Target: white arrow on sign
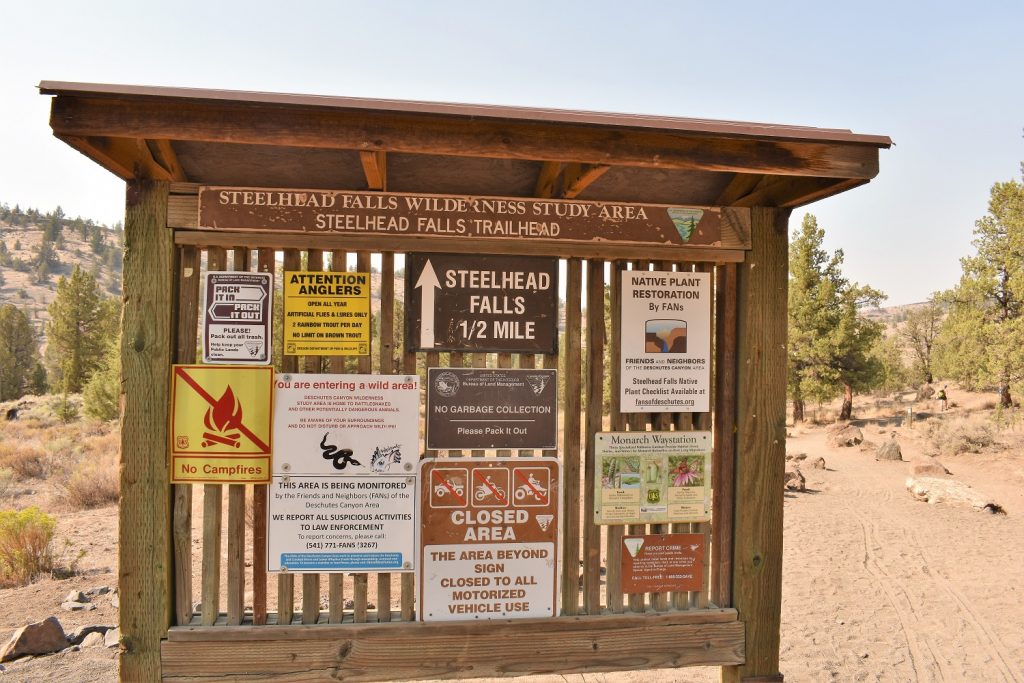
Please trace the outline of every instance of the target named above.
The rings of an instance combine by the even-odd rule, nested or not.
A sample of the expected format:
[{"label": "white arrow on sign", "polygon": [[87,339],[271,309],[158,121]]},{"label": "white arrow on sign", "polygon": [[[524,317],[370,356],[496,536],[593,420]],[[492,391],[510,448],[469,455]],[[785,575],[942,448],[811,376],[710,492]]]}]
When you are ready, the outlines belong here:
[{"label": "white arrow on sign", "polygon": [[413,287],[421,289],[421,307],[420,348],[433,348],[435,344],[434,322],[435,314],[435,290],[441,287],[440,283],[429,259],[425,263],[422,273]]}]

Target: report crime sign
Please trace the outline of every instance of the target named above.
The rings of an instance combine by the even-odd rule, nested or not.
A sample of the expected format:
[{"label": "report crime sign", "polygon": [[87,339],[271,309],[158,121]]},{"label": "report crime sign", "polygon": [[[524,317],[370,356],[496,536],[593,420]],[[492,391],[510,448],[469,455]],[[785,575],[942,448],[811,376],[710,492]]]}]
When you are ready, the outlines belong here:
[{"label": "report crime sign", "polygon": [[406,300],[409,313],[407,336],[412,349],[426,351],[465,351],[543,353],[557,353],[558,283],[558,259],[539,257],[488,256],[449,254],[411,254],[407,257]]},{"label": "report crime sign", "polygon": [[556,616],[557,554],[560,467],[556,458],[489,458],[485,459],[424,459],[420,467],[420,583],[419,608],[421,621],[441,621],[547,617]]},{"label": "report crime sign", "polygon": [[412,571],[415,566],[417,467],[419,452],[419,381],[416,375],[281,374],[275,382],[274,442],[277,455],[274,459],[268,506],[268,570],[298,572],[358,571]]},{"label": "report crime sign", "polygon": [[621,307],[621,379],[620,412],[658,413],[663,412],[709,412],[711,349],[711,294],[710,273],[633,270],[622,272]]},{"label": "report crime sign", "polygon": [[285,271],[283,292],[284,312],[283,334],[284,338],[284,353],[290,355],[325,355],[329,356],[366,355],[370,354],[370,274],[353,272]]},{"label": "report crime sign", "polygon": [[204,275],[203,363],[250,364],[269,364],[271,360],[272,278],[269,273],[210,271]]}]

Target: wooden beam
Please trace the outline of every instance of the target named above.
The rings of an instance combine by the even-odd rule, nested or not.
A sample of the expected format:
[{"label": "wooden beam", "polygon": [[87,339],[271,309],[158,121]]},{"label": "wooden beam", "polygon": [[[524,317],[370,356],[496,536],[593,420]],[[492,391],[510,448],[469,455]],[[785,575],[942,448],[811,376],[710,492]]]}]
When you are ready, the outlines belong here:
[{"label": "wooden beam", "polygon": [[457,625],[412,623],[324,625],[306,627],[243,629],[236,627],[216,627],[189,634],[189,640],[171,638],[162,646],[164,681],[255,680],[270,679],[284,681],[317,680],[373,681],[436,678],[471,678],[526,675],[533,673],[580,673],[689,666],[735,664],[743,661],[744,624],[736,620],[700,621],[686,618],[691,612],[662,615],[534,619],[462,623]]},{"label": "wooden beam", "polygon": [[544,161],[542,165],[536,184],[534,193],[535,197],[550,198],[554,196],[554,190],[556,182],[562,169],[562,164],[558,162]]},{"label": "wooden beam", "polygon": [[371,152],[364,151],[360,153],[360,159],[367,181],[367,187],[371,190],[386,191],[387,187],[386,160],[386,152],[383,151]]},{"label": "wooden beam", "polygon": [[574,199],[585,189],[604,174],[611,166],[605,165],[571,163],[566,165],[563,171],[563,187],[562,196],[567,199]]},{"label": "wooden beam", "polygon": [[154,161],[167,171],[170,180],[177,182],[188,182],[188,178],[179,162],[176,154],[170,141],[165,139],[156,139],[154,140],[146,140],[146,145]]},{"label": "wooden beam", "polygon": [[[743,249],[682,246],[619,245],[607,242],[521,242],[499,239],[437,239],[412,236],[388,236],[388,251],[405,252],[530,255],[633,260],[648,256],[654,248],[667,259],[714,263],[743,262],[745,255]],[[173,231],[176,243],[180,245],[221,246],[228,248],[243,243],[252,248],[300,249],[308,247],[310,235],[302,233],[239,232],[222,232],[178,229]],[[381,236],[326,233],[316,235],[316,242],[322,249],[345,249],[376,250],[381,248]]]},{"label": "wooden beam", "polygon": [[148,146],[140,139],[119,137],[83,136],[57,136],[72,147],[125,180],[135,178],[155,180],[177,180],[168,171],[155,160]]},{"label": "wooden beam", "polygon": [[168,183],[138,180],[127,183],[123,280],[124,286],[121,346],[124,407],[121,418],[121,442],[119,524],[119,578],[121,646],[120,669],[122,680],[157,680],[160,675],[160,643],[171,623],[173,605],[171,495],[168,461],[169,368],[174,359],[176,334],[177,296],[176,260],[173,233],[165,229]]},{"label": "wooden beam", "polygon": [[625,165],[656,168],[850,178],[873,178],[878,172],[878,146],[861,143],[754,139],[735,137],[717,137],[647,129],[616,129],[565,123],[528,122],[482,118],[470,120],[412,114],[262,106],[225,102],[167,102],[58,95],[52,102],[50,124],[56,136],[102,136],[199,141],[367,151],[386,151],[457,156]]},{"label": "wooden beam", "polygon": [[817,178],[777,176],[758,176],[738,174],[717,200],[716,205],[740,207],[766,206],[792,209],[847,190],[866,183],[866,179]]},{"label": "wooden beam", "polygon": [[742,173],[737,173],[715,201],[713,205],[722,206],[732,206],[741,198],[747,195],[755,189],[766,177],[762,175]]},{"label": "wooden beam", "polygon": [[732,602],[747,627],[747,663],[723,669],[722,683],[738,683],[750,677],[778,675],[779,671],[783,533],[783,491],[786,431],[785,427],[788,254],[788,210],[756,207],[752,212],[752,248],[748,262],[738,269],[737,340],[737,389]]}]

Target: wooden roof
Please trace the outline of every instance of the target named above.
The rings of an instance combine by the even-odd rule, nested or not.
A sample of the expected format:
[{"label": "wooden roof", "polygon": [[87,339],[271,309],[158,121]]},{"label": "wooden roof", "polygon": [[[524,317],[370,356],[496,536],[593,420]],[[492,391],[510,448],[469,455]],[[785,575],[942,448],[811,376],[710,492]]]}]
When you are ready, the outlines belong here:
[{"label": "wooden roof", "polygon": [[701,206],[799,206],[868,182],[878,171],[878,150],[892,145],[887,136],[856,134],[846,130],[708,120],[541,109],[212,90],[43,81],[40,93],[53,96],[50,123],[55,135],[121,178],[141,177],[213,185],[351,190],[378,189],[400,192],[563,198]]}]

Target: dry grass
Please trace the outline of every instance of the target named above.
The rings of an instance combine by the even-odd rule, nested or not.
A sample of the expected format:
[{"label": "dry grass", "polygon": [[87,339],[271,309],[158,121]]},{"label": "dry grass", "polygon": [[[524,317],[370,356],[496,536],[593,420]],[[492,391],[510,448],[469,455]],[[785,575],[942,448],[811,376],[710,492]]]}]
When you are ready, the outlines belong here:
[{"label": "dry grass", "polygon": [[94,508],[117,503],[119,499],[119,471],[116,452],[106,452],[101,455],[84,457],[71,469],[64,484],[64,499],[70,507],[78,509]]},{"label": "dry grass", "polygon": [[48,472],[46,451],[33,443],[25,443],[12,440],[0,442],[0,467],[11,469],[18,480],[24,480],[34,478],[44,478]]},{"label": "dry grass", "polygon": [[25,585],[42,575],[51,573],[54,566],[52,546],[56,520],[34,506],[21,511],[0,511],[0,587]]},{"label": "dry grass", "polygon": [[980,453],[985,449],[994,446],[996,442],[996,430],[989,424],[957,419],[930,418],[926,423],[926,436],[930,443],[934,452],[939,455],[950,456],[965,453]]}]

